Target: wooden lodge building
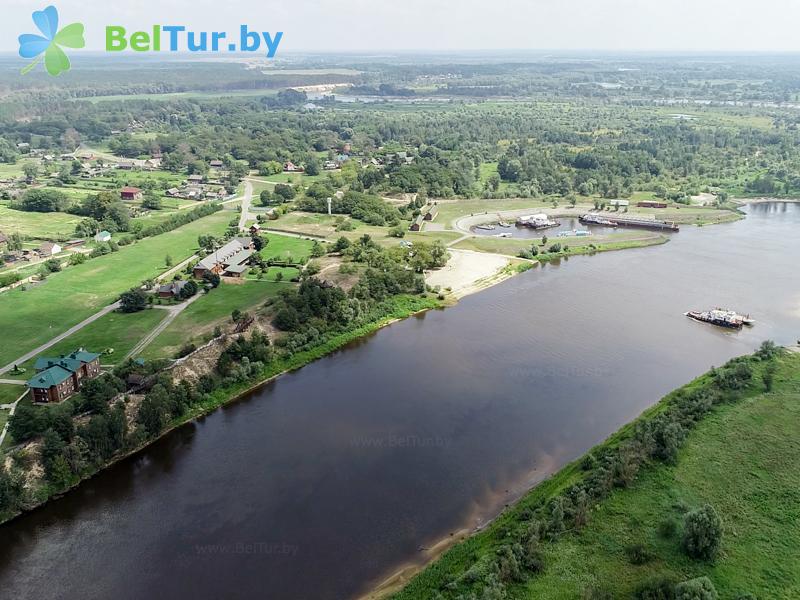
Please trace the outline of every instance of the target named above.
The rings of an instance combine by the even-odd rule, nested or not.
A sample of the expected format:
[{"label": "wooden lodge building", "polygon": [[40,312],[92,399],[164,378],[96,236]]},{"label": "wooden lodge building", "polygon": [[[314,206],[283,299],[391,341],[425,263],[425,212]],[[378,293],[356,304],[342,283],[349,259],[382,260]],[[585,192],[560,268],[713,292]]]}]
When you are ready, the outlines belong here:
[{"label": "wooden lodge building", "polygon": [[251,238],[238,237],[232,240],[220,248],[210,253],[196,264],[193,269],[193,276],[198,279],[202,279],[206,273],[235,277],[241,277],[246,270],[250,258],[253,254],[253,243]]},{"label": "wooden lodge building", "polygon": [[71,396],[79,390],[84,380],[96,378],[100,373],[100,354],[89,352],[81,348],[69,354],[54,358],[41,357],[36,360],[35,367],[37,374],[27,382],[33,401],[39,403],[61,402]]}]

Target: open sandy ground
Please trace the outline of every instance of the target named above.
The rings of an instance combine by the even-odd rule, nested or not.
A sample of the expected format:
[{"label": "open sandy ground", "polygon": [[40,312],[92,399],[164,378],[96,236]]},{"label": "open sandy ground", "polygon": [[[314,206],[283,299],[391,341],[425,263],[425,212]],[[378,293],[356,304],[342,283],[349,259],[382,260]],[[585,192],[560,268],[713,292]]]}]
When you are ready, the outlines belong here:
[{"label": "open sandy ground", "polygon": [[475,292],[497,282],[499,278],[503,278],[504,270],[511,262],[512,258],[502,255],[450,248],[449,252],[451,256],[444,268],[433,271],[426,275],[426,283],[432,286],[439,286],[443,289],[450,288],[453,295],[459,298]]}]

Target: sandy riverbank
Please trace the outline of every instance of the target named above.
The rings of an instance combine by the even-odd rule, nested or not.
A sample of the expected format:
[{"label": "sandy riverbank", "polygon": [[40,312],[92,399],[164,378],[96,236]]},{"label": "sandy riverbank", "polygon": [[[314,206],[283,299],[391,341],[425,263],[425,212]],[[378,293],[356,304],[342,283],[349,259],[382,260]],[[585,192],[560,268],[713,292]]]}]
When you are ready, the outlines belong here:
[{"label": "sandy riverbank", "polygon": [[443,290],[449,289],[455,298],[461,298],[497,283],[514,275],[514,270],[508,267],[514,262],[521,262],[515,259],[504,255],[449,248],[450,258],[445,266],[426,275],[426,283],[431,286],[438,286]]}]

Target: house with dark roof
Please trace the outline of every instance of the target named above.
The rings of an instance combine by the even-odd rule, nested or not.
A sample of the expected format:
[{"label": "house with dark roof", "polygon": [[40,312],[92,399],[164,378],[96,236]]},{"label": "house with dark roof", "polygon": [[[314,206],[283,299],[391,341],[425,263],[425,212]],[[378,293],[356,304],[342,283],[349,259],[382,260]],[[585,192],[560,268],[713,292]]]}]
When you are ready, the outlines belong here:
[{"label": "house with dark roof", "polygon": [[198,262],[193,269],[194,277],[200,279],[207,273],[236,277],[240,277],[246,269],[249,260],[253,253],[251,238],[234,238],[222,247],[212,252]]},{"label": "house with dark roof", "polygon": [[81,348],[69,354],[53,358],[47,357],[39,357],[34,364],[37,373],[27,383],[33,401],[43,403],[60,402],[68,398],[79,390],[84,380],[96,378],[100,373],[100,354],[89,352]]},{"label": "house with dark roof", "polygon": [[410,231],[421,231],[422,227],[424,223],[424,216],[421,214],[415,218],[410,227]]},{"label": "house with dark roof", "polygon": [[159,287],[156,294],[161,298],[177,298],[187,282],[180,280],[176,280],[160,286]]}]

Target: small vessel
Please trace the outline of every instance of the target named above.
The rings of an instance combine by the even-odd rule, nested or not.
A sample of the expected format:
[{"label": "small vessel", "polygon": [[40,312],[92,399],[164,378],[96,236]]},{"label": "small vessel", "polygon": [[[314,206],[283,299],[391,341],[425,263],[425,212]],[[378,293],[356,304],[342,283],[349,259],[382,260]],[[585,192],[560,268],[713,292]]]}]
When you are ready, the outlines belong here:
[{"label": "small vessel", "polygon": [[528,215],[519,217],[516,221],[517,226],[523,226],[535,229],[544,229],[559,226],[560,224],[558,221],[551,219],[544,213],[537,213],[539,214]]},{"label": "small vessel", "polygon": [[491,231],[495,230],[495,226],[487,224],[481,224],[483,225],[478,225],[474,228],[477,229],[487,231]]},{"label": "small vessel", "polygon": [[513,236],[514,235],[510,232],[501,232],[503,233],[495,234],[495,237],[504,238],[512,238]]},{"label": "small vessel", "polygon": [[572,229],[574,230],[561,232],[557,234],[557,237],[584,237],[592,235],[591,231],[587,230],[582,230]]},{"label": "small vessel", "polygon": [[683,314],[688,317],[700,322],[708,323],[716,326],[740,330],[745,324],[749,326],[754,324],[754,320],[748,315],[741,315],[731,310],[720,308],[716,308],[706,311],[689,311]]},{"label": "small vessel", "polygon": [[503,228],[510,228],[512,224],[504,221],[500,221],[497,225]]}]

